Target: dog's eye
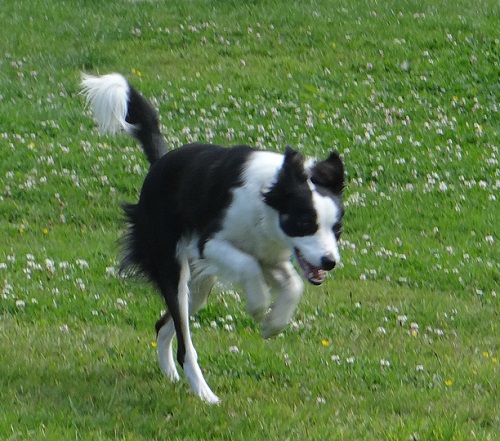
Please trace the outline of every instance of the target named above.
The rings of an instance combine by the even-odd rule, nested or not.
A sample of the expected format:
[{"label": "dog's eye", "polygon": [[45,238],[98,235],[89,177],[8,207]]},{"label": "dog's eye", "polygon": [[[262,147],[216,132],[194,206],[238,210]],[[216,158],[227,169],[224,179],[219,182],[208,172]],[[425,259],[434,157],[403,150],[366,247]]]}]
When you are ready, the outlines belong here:
[{"label": "dog's eye", "polygon": [[288,236],[293,237],[302,237],[312,235],[317,231],[317,225],[315,219],[308,217],[300,217],[296,218],[295,216],[287,214],[282,214],[280,217],[280,225],[282,229]]},{"label": "dog's eye", "polygon": [[342,233],[342,223],[339,222],[333,225],[332,230],[335,236],[336,240],[340,240],[339,239]]}]

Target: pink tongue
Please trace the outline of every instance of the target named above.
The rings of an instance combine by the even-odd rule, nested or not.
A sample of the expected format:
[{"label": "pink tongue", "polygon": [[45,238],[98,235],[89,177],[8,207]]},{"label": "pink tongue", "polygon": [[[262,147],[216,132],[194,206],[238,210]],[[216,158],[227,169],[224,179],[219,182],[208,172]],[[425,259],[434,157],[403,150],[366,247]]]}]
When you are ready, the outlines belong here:
[{"label": "pink tongue", "polygon": [[309,273],[308,279],[322,282],[323,281],[325,276],[325,272],[323,270],[314,268],[311,268],[311,270]]},{"label": "pink tongue", "polygon": [[317,269],[315,272],[316,278],[323,279],[325,276],[325,271],[321,269]]},{"label": "pink tongue", "polygon": [[312,283],[318,284],[322,283],[325,277],[325,271],[319,268],[314,267],[310,264],[306,260],[298,250],[296,250],[296,257],[305,277]]}]

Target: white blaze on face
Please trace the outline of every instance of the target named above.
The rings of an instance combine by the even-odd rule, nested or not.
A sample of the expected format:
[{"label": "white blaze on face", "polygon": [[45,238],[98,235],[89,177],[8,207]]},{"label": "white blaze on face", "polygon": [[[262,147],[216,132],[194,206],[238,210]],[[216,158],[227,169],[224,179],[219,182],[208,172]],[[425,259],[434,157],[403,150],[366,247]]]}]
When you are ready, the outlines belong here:
[{"label": "white blaze on face", "polygon": [[314,235],[301,237],[291,237],[294,248],[298,249],[305,260],[314,266],[320,268],[322,265],[322,258],[329,255],[337,264],[340,260],[340,255],[338,245],[332,227],[341,220],[341,208],[329,197],[320,195],[315,191],[312,192],[313,204],[317,214],[317,219],[318,229]]}]

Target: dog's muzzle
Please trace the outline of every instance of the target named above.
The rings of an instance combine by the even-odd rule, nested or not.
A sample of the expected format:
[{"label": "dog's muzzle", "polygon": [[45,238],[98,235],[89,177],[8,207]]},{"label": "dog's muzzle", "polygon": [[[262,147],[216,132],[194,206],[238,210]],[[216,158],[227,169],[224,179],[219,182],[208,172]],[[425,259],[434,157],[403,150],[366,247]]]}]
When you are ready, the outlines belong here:
[{"label": "dog's muzzle", "polygon": [[308,262],[299,250],[296,247],[294,250],[297,261],[302,271],[303,275],[311,284],[316,285],[321,285],[326,277],[326,271],[330,271],[335,267],[336,263],[332,255],[326,255],[322,257],[321,262],[321,267],[317,267]]}]

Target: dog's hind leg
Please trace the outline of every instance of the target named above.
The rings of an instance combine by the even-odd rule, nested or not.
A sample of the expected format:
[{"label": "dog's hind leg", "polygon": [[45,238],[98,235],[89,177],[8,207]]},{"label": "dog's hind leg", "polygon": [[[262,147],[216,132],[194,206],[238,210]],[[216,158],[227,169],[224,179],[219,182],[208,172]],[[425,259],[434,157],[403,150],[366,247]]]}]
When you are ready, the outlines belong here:
[{"label": "dog's hind leg", "polygon": [[291,262],[286,262],[277,268],[269,270],[267,274],[271,281],[272,287],[278,291],[276,299],[272,305],[270,310],[265,317],[262,323],[262,334],[264,338],[269,338],[279,333],[290,321],[303,292],[303,281],[295,270]]},{"label": "dog's hind leg", "polygon": [[[175,326],[168,311],[156,322],[157,342],[157,348],[160,365],[163,373],[173,382],[179,381],[180,377],[176,368],[173,352],[173,348],[172,344],[175,333]],[[206,300],[215,282],[215,278],[211,277],[199,277],[192,279],[190,285],[189,308],[189,314],[194,315],[206,302]]]},{"label": "dog's hind leg", "polygon": [[172,320],[169,312],[167,312],[156,322],[157,338],[157,349],[159,361],[161,369],[165,376],[173,382],[179,381],[180,379],[174,360],[172,343],[175,332],[175,328],[173,320]]},{"label": "dog's hind leg", "polygon": [[[190,274],[188,260],[180,256],[180,262],[175,261],[165,269],[157,279],[158,285],[166,301],[174,325],[178,343],[177,354],[177,359],[183,369],[193,391],[197,395],[204,401],[210,404],[216,404],[221,401],[211,390],[204,378],[197,361],[197,354],[192,342],[189,327],[189,301],[188,282]],[[163,334],[161,328],[159,334],[165,335],[165,344],[172,333],[167,327]],[[169,354],[165,354],[166,359],[168,360]],[[163,327],[169,326],[169,321]],[[167,344],[167,349],[172,346]]]}]

